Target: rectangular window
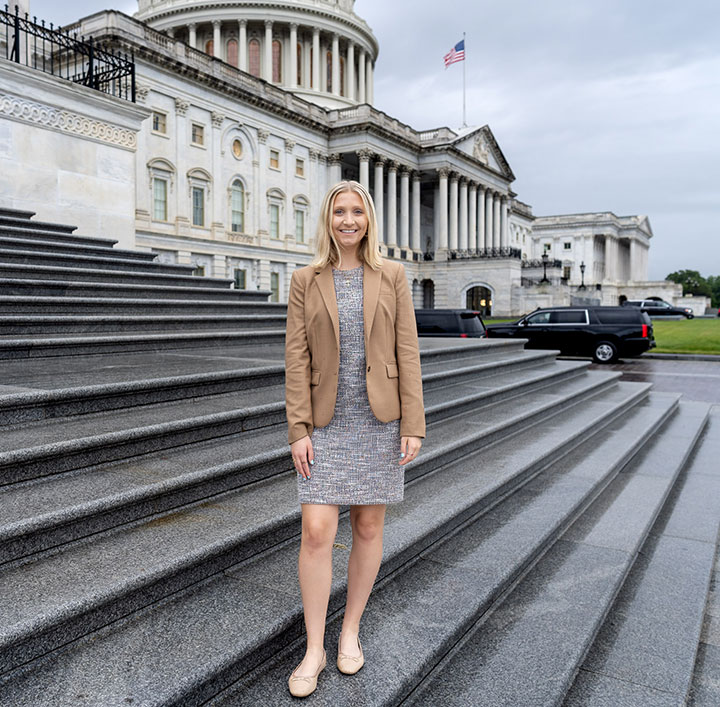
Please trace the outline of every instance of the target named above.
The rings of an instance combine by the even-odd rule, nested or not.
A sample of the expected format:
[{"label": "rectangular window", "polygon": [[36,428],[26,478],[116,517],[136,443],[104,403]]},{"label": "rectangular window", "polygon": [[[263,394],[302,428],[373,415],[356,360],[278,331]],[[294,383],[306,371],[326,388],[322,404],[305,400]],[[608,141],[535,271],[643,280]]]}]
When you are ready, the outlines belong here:
[{"label": "rectangular window", "polygon": [[236,189],[232,189],[231,210],[231,231],[242,233],[244,230],[244,206],[243,201],[244,193]]},{"label": "rectangular window", "polygon": [[551,249],[551,244],[547,243],[543,245],[543,252],[545,253],[549,253]]},{"label": "rectangular window", "polygon": [[246,269],[236,268],[234,271],[234,281],[236,289],[247,289],[246,285],[247,279],[247,273]]},{"label": "rectangular window", "polygon": [[571,276],[571,266],[563,266],[563,272],[562,279],[568,280]]},{"label": "rectangular window", "polygon": [[200,187],[192,187],[193,226],[204,226],[204,189]]},{"label": "rectangular window", "polygon": [[279,205],[275,204],[270,204],[270,234],[271,238],[275,239],[279,239],[280,236],[279,231]]},{"label": "rectangular window", "polygon": [[194,276],[203,277],[205,274],[205,267],[202,265],[196,265],[193,274]]},{"label": "rectangular window", "polygon": [[157,111],[154,111],[152,115],[152,130],[159,133],[166,134],[167,130],[167,120],[165,114]]},{"label": "rectangular window", "polygon": [[305,176],[304,165],[304,160],[301,158],[296,158],[295,171],[296,176],[303,177]]},{"label": "rectangular window", "polygon": [[270,155],[269,160],[269,164],[271,168],[275,169],[279,169],[280,165],[279,164],[279,160],[280,158],[278,150],[271,149],[269,155]]},{"label": "rectangular window", "polygon": [[167,180],[158,178],[153,178],[153,219],[157,221],[167,221]]},{"label": "rectangular window", "polygon": [[270,275],[270,281],[271,291],[270,302],[279,302],[279,273],[273,271]]},{"label": "rectangular window", "polygon": [[192,126],[192,143],[196,145],[204,145],[204,127],[201,125],[193,123]]},{"label": "rectangular window", "polygon": [[564,242],[564,250],[571,250],[572,244],[571,242]]},{"label": "rectangular window", "polygon": [[295,212],[295,229],[296,241],[299,243],[305,243],[304,233],[304,229],[305,217],[304,211],[296,208]]}]

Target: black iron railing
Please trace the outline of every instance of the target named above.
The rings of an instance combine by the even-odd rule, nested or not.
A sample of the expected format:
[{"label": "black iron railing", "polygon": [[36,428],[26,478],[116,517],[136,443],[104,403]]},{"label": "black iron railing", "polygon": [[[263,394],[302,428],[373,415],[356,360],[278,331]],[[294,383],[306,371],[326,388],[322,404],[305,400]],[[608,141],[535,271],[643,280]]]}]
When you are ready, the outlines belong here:
[{"label": "black iron railing", "polygon": [[510,247],[487,247],[489,248],[458,250],[449,250],[449,259],[481,259],[504,258],[521,258],[521,249]]},{"label": "black iron railing", "polygon": [[[544,262],[540,259],[536,259],[534,260],[523,260],[521,264],[521,268],[543,268]],[[561,260],[556,259],[552,260],[548,259],[545,264],[546,268],[562,268],[563,264]]]},{"label": "black iron railing", "polygon": [[114,51],[90,38],[86,39],[53,27],[52,22],[48,27],[43,20],[39,24],[34,16],[31,22],[27,14],[20,15],[17,5],[12,12],[6,4],[0,12],[0,50],[6,59],[76,83],[88,86],[104,93],[135,102],[136,94],[135,67],[133,56]]}]

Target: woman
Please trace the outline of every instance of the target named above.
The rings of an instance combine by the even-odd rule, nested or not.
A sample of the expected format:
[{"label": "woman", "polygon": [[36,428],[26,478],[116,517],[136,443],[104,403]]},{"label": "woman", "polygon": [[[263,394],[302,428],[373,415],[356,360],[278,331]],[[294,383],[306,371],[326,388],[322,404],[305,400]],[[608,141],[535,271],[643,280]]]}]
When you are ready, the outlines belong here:
[{"label": "woman", "polygon": [[340,505],[349,505],[353,540],[348,566],[347,599],[338,646],[337,666],[342,673],[355,674],[365,662],[359,638],[359,624],[381,562],[385,505],[403,500],[404,465],[417,457],[425,431],[420,364],[414,310],[403,266],[380,258],[375,210],[369,192],[358,182],[346,181],[333,186],[323,199],[316,239],[316,257],[312,264],[293,273],[288,304],[286,346],[286,407],[292,458],[297,472],[298,494],[302,510],[302,530],[298,569],[307,638],[306,654],[288,680],[291,694],[304,697],[315,691],[318,675],[325,666],[324,631],[331,584],[331,561]]}]

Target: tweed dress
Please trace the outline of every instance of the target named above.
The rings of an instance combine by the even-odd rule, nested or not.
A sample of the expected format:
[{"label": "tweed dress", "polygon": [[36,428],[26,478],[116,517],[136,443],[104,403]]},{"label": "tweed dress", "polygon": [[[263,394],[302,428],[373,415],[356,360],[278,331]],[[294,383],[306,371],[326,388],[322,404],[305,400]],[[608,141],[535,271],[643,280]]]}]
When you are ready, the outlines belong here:
[{"label": "tweed dress", "polygon": [[312,477],[306,481],[298,474],[298,494],[300,503],[351,505],[360,504],[382,504],[402,501],[404,490],[404,467],[398,465],[400,452],[400,420],[382,423],[375,417],[370,407],[366,388],[363,310],[363,266],[348,270],[333,270],[340,331],[340,358],[337,397],[333,417],[328,425],[314,429],[311,439],[314,453],[314,465],[310,467]]}]

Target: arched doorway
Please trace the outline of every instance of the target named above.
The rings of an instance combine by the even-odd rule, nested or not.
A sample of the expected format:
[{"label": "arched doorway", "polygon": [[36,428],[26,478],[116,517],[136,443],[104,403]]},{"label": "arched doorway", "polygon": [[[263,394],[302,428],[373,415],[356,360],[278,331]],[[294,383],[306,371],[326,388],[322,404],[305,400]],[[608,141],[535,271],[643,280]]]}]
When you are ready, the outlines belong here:
[{"label": "arched doorway", "polygon": [[422,291],[423,297],[422,308],[427,309],[434,309],[434,284],[433,280],[429,279],[422,280]]},{"label": "arched doorway", "polygon": [[490,289],[486,287],[478,285],[467,290],[466,295],[466,308],[479,311],[483,314],[481,315],[488,317],[492,315],[492,293]]}]

